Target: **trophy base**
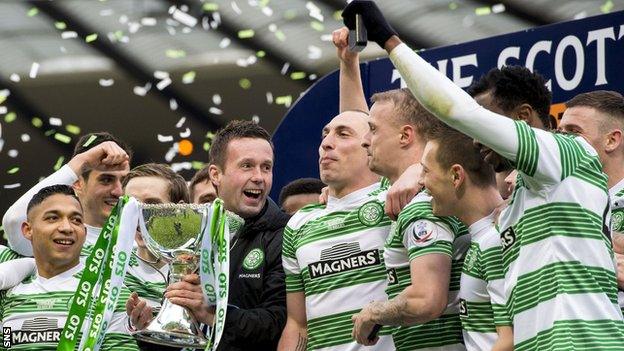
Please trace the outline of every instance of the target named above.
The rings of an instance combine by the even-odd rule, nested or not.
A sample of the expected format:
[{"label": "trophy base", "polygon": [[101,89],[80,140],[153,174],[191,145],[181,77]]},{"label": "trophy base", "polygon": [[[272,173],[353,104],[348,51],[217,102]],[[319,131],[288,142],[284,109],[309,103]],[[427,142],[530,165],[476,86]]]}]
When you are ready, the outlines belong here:
[{"label": "trophy base", "polygon": [[182,348],[184,347],[193,348],[205,348],[207,344],[206,339],[196,336],[172,332],[143,330],[133,334],[133,337],[144,342],[166,346]]}]

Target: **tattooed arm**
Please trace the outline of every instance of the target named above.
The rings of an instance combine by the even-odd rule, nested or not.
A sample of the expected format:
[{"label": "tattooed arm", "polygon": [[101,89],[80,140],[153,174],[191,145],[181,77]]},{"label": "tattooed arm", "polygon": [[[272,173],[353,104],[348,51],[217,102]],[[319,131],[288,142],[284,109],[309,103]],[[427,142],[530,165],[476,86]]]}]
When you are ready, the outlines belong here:
[{"label": "tattooed arm", "polygon": [[364,307],[361,312],[353,316],[354,326],[353,335],[357,342],[364,345],[372,345],[368,338],[375,324],[396,326],[401,325],[409,325],[425,323],[438,318],[444,311],[448,302],[448,295],[451,266],[451,258],[445,254],[433,253],[414,258],[410,263],[411,285],[391,300],[373,302]]},{"label": "tattooed arm", "polygon": [[289,292],[287,295],[287,320],[286,325],[282,333],[278,346],[278,351],[305,351],[307,344],[307,323],[305,305],[305,296],[303,292]]}]

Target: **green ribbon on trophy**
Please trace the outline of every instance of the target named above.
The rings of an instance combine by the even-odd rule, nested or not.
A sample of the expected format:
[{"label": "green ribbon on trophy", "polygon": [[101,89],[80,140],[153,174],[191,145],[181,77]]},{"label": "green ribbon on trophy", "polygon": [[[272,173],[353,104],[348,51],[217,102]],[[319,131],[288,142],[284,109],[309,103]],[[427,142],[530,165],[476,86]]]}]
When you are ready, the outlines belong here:
[{"label": "green ribbon on trophy", "polygon": [[204,233],[202,241],[200,261],[200,276],[202,289],[210,305],[215,306],[214,325],[207,336],[208,343],[205,350],[216,350],[222,335],[224,328],[227,309],[229,282],[229,265],[230,257],[229,252],[230,234],[229,223],[228,219],[236,221],[231,213],[229,217],[224,209],[222,200],[216,198],[211,207],[209,216],[207,229],[210,233]]},{"label": "green ribbon on trophy", "polygon": [[[120,236],[121,211],[129,200],[127,196],[123,196],[112,210],[111,214],[107,220],[87,260],[76,292],[73,297],[72,304],[57,347],[59,351],[73,351],[82,332],[85,319],[89,322],[87,339],[81,345],[80,350],[97,350],[104,338],[100,336],[106,329],[113,313],[105,313],[110,305],[115,306],[118,295],[110,294],[111,291],[119,291],[125,272],[125,267],[114,269],[122,261],[126,261],[132,247],[132,239],[128,240],[127,232],[134,229],[126,225]],[[134,198],[132,203],[136,204]]]}]

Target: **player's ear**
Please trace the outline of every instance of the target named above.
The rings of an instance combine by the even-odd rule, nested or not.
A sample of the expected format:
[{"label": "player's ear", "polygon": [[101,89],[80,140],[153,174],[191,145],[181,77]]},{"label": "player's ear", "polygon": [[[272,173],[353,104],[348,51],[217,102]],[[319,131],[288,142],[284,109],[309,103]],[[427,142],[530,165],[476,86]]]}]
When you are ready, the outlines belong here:
[{"label": "player's ear", "polygon": [[524,121],[530,125],[531,125],[532,119],[537,118],[536,113],[532,106],[526,103],[523,103],[514,110],[514,113],[517,120],[521,120]]},{"label": "player's ear", "polygon": [[23,235],[27,240],[32,241],[32,227],[29,222],[25,221],[26,222],[23,222],[21,226],[21,230]]},{"label": "player's ear", "polygon": [[221,181],[222,173],[223,173],[220,167],[214,164],[210,164],[209,167],[209,172],[210,180],[215,187],[215,188],[219,187]]},{"label": "player's ear", "polygon": [[605,151],[608,152],[612,152],[620,148],[622,145],[623,140],[622,139],[622,131],[618,129],[615,129],[608,133],[605,138]]},{"label": "player's ear", "polygon": [[454,187],[456,188],[460,187],[463,183],[465,179],[465,172],[462,166],[458,164],[455,164],[451,166],[450,171],[451,179]]}]

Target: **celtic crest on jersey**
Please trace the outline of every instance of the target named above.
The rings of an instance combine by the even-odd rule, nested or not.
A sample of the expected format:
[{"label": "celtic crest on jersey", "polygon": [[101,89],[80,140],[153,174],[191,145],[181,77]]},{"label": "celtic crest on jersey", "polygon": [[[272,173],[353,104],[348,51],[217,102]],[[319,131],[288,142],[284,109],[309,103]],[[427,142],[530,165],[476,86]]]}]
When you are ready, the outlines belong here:
[{"label": "celtic crest on jersey", "polygon": [[382,205],[377,201],[370,201],[361,206],[358,212],[358,218],[360,222],[366,226],[374,226],[378,224],[381,220],[383,216],[384,211]]},{"label": "celtic crest on jersey", "polygon": [[250,251],[245,258],[243,262],[243,267],[248,270],[252,270],[258,268],[262,263],[264,259],[264,254],[262,250],[258,248],[257,248]]}]

